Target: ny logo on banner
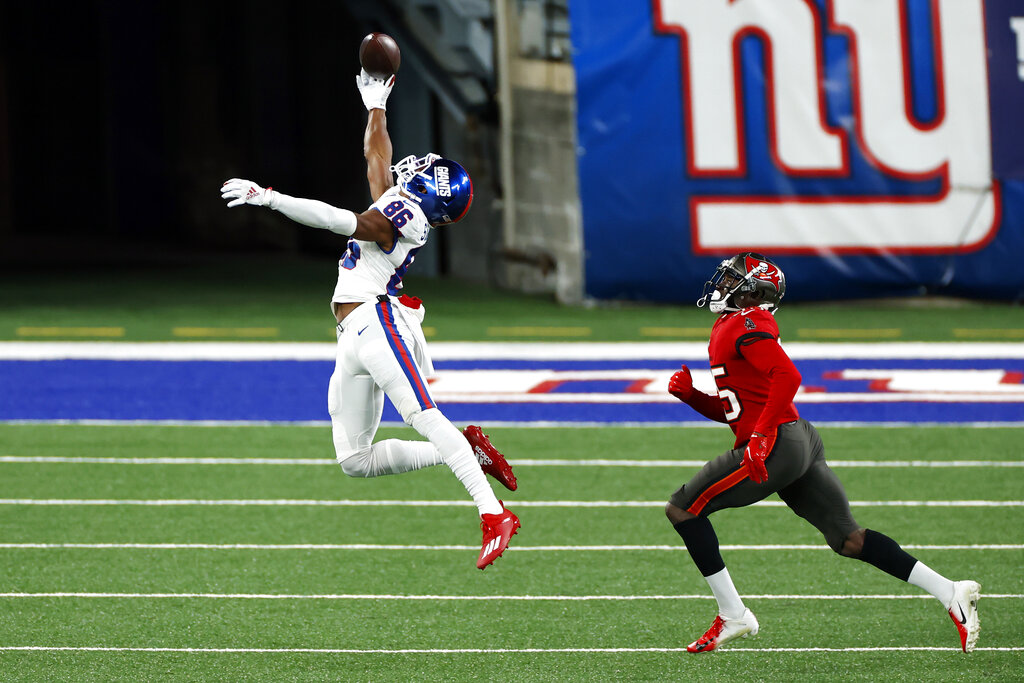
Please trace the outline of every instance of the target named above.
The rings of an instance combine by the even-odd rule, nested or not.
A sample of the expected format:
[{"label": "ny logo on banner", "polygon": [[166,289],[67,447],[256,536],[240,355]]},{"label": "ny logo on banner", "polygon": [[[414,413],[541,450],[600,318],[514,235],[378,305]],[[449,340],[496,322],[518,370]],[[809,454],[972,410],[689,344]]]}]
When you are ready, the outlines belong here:
[{"label": "ny logo on banner", "polygon": [[695,254],[716,254],[757,247],[776,254],[824,251],[839,253],[947,253],[980,249],[994,236],[999,220],[998,184],[992,181],[986,50],[982,0],[652,0],[656,31],[679,37],[692,245]]},{"label": "ny logo on banner", "polygon": [[1010,22],[1011,30],[1015,33],[1018,65],[1018,78],[1024,82],[1024,17],[1011,17]]}]

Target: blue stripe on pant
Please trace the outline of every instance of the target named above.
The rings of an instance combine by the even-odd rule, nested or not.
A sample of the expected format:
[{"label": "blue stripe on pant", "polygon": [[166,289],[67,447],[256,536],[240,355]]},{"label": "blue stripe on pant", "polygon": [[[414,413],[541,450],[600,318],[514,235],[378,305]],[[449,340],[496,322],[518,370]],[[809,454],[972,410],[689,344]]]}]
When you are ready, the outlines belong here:
[{"label": "blue stripe on pant", "polygon": [[389,343],[395,356],[414,391],[421,409],[426,410],[436,407],[427,390],[427,384],[421,375],[415,362],[413,355],[401,337],[395,324],[394,311],[390,301],[382,301],[377,306],[377,312]]}]

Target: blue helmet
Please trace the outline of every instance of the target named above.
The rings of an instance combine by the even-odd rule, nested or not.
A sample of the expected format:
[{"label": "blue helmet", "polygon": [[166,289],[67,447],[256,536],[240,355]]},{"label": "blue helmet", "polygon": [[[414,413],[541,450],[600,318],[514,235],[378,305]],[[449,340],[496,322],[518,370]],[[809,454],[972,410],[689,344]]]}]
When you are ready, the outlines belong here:
[{"label": "blue helmet", "polygon": [[457,222],[465,216],[472,202],[473,194],[472,182],[470,176],[460,164],[435,154],[428,154],[423,157],[407,156],[391,168],[398,176],[398,185],[410,198],[418,203],[431,226],[435,226]]}]

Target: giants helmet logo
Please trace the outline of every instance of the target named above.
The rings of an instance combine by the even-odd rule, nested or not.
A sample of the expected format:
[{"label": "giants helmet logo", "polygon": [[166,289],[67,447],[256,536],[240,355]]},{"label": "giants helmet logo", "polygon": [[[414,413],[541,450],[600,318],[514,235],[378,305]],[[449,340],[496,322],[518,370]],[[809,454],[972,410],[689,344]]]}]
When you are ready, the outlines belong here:
[{"label": "giants helmet logo", "polygon": [[831,253],[952,253],[978,250],[994,237],[999,221],[999,183],[992,180],[984,0],[700,0],[651,0],[656,33],[678,37],[685,153],[692,253],[716,254],[753,248],[774,254]]},{"label": "giants helmet logo", "polygon": [[443,197],[451,197],[450,177],[449,170],[446,166],[437,164],[434,168],[435,184],[438,196]]}]

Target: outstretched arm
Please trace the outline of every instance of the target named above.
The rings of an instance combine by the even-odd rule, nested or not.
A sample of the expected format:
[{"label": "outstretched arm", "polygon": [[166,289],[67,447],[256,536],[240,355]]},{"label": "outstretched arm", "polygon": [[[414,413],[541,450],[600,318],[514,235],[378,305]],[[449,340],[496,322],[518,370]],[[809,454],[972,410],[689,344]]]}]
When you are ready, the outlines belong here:
[{"label": "outstretched arm", "polygon": [[367,124],[364,135],[364,155],[367,165],[367,178],[372,198],[374,202],[395,183],[390,169],[393,151],[389,134],[387,130],[386,113],[384,109],[373,109],[369,111]]},{"label": "outstretched arm", "polygon": [[296,222],[312,227],[324,229],[360,240],[378,242],[386,251],[392,247],[395,236],[394,227],[378,210],[372,208],[358,215],[349,210],[335,207],[320,201],[293,197],[268,188],[263,188],[251,181],[236,178],[225,182],[221,188],[222,198],[228,200],[228,208],[247,204],[257,206],[266,206],[283,214]]},{"label": "outstretched arm", "polygon": [[393,152],[391,140],[387,129],[386,110],[386,102],[395,82],[395,75],[386,80],[372,78],[362,69],[356,78],[357,87],[368,113],[367,125],[364,134],[364,154],[367,164],[367,178],[372,198],[374,202],[395,183],[390,169]]}]

